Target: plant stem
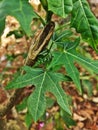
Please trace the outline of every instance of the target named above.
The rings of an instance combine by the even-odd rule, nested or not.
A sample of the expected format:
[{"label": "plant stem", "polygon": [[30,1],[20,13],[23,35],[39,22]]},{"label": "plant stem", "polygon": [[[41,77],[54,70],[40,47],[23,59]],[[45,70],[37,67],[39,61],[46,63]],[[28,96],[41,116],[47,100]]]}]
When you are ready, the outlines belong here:
[{"label": "plant stem", "polygon": [[46,14],[46,21],[47,23],[51,21],[51,18],[53,13],[51,11],[47,11]]},{"label": "plant stem", "polygon": [[46,24],[42,17],[35,12],[36,14],[39,18],[42,24],[45,26]]},{"label": "plant stem", "polygon": [[[55,25],[53,22],[49,22],[51,23],[48,23],[42,31],[38,38],[37,40],[36,38],[35,44],[33,41],[31,44],[28,54],[25,64],[25,65],[32,66],[35,64],[36,60],[36,59],[38,55],[48,43],[53,33]],[[16,105],[20,98],[24,90],[24,88],[20,88],[15,91],[15,92],[10,98],[7,104],[7,105],[2,108],[0,108],[0,119],[3,119],[4,116],[7,115],[12,108],[12,107]],[[25,73],[23,70],[21,74],[24,74]],[[2,130],[1,128],[0,130]]]},{"label": "plant stem", "polygon": [[52,11],[48,11],[48,4],[47,0],[40,0],[41,4],[46,12],[46,23],[50,22],[51,20],[51,19],[53,12]]}]

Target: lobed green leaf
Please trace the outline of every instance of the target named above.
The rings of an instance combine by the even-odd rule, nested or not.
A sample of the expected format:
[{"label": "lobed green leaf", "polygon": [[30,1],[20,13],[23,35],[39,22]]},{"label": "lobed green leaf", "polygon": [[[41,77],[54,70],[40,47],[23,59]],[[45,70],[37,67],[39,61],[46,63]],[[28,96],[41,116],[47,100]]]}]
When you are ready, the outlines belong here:
[{"label": "lobed green leaf", "polygon": [[[76,86],[80,93],[82,93],[80,82],[80,78],[78,69],[75,67],[74,62],[77,62],[85,67],[87,68],[85,69],[92,71],[97,74],[98,74],[98,60],[93,60],[86,57],[85,57],[76,51],[76,48],[79,43],[79,39],[77,39],[73,42],[66,42],[66,41],[64,42],[63,40],[62,45],[63,48],[61,50],[55,51],[53,53],[53,59],[49,67],[49,68],[53,68],[53,69],[57,67],[55,66],[64,66],[68,75],[69,76],[70,76],[73,81],[76,85]],[[56,44],[58,44],[57,42]]]},{"label": "lobed green leaf", "polygon": [[34,91],[30,96],[28,99],[28,109],[34,120],[35,121],[37,121],[43,114],[46,108],[46,101],[45,92],[50,92],[54,94],[57,99],[58,104],[68,113],[71,114],[70,109],[68,102],[67,96],[65,92],[63,90],[59,84],[59,82],[66,80],[68,79],[63,75],[59,73],[55,73],[51,71],[45,71],[41,69],[37,68],[34,68],[36,69],[26,66],[23,69],[27,72],[23,75],[21,75],[16,78],[10,83],[8,85],[6,88],[8,89],[15,88],[20,88],[24,87],[28,85],[33,85],[35,86],[35,90]]}]

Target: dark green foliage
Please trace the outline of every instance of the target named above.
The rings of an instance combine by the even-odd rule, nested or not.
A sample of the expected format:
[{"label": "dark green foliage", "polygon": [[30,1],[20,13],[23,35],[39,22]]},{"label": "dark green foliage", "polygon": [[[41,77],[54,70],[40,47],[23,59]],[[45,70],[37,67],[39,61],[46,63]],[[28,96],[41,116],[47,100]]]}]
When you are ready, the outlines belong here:
[{"label": "dark green foliage", "polygon": [[36,87],[36,88],[32,94],[30,96],[28,100],[28,107],[29,111],[31,114],[34,120],[35,121],[36,121],[41,117],[45,110],[46,106],[46,102],[45,93],[48,91],[54,94],[57,99],[58,104],[67,112],[70,114],[71,114],[69,104],[67,99],[68,97],[63,90],[59,85],[60,80],[61,81],[65,81],[64,80],[66,81],[66,79],[63,75],[59,73],[55,73],[50,71],[43,71],[43,70],[38,68],[37,70],[37,68],[35,69],[25,66],[24,69],[26,72],[27,73],[21,76],[18,76],[18,78],[16,78],[9,84],[8,85],[6,88],[8,89],[15,88],[20,88],[24,87],[28,85],[35,85]]}]

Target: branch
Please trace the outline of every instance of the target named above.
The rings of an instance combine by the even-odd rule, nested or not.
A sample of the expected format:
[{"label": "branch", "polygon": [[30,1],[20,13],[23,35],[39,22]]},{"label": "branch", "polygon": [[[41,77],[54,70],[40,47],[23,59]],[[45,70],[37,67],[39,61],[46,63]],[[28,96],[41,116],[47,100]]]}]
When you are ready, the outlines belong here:
[{"label": "branch", "polygon": [[[25,62],[25,65],[32,66],[35,64],[36,60],[36,59],[38,55],[47,45],[48,44],[51,37],[53,33],[55,25],[54,22],[51,22],[47,24],[42,31],[38,37],[37,40],[36,39],[33,43],[32,41],[28,54],[28,55]],[[20,96],[23,92],[24,88],[19,88],[19,90],[18,88],[10,98],[6,106],[2,108],[0,108],[0,118],[2,118],[9,113],[9,112],[12,108],[12,107],[16,105],[17,101],[18,101]],[[22,75],[26,72],[22,71]]]}]

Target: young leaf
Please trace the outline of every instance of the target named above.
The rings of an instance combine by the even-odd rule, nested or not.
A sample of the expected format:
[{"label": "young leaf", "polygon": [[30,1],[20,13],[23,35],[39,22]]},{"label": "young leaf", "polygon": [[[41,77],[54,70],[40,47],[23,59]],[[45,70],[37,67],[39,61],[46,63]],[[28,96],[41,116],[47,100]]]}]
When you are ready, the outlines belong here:
[{"label": "young leaf", "polygon": [[28,36],[32,35],[31,34],[31,29],[30,25],[32,21],[33,18],[37,18],[38,17],[35,13],[33,9],[30,5],[27,0],[9,0],[11,1],[6,0],[2,0],[1,2],[0,0],[0,27],[2,24],[2,27],[0,29],[0,34],[2,34],[2,32],[5,26],[5,19],[7,15],[10,15],[15,17],[19,22],[22,28],[25,32],[27,35]]},{"label": "young leaf", "polygon": [[16,88],[20,88],[24,87],[28,85],[34,85],[36,86],[34,91],[30,96],[28,99],[28,107],[29,111],[33,118],[35,122],[36,121],[42,116],[44,112],[46,107],[46,103],[45,92],[50,92],[54,94],[56,96],[58,104],[68,113],[71,114],[70,109],[67,98],[67,96],[61,87],[60,88],[59,82],[64,80],[68,80],[61,74],[59,73],[56,73],[48,71],[43,71],[42,69],[36,68],[33,69],[33,68],[26,66],[23,68],[26,72],[24,75],[20,76],[15,79],[10,83],[8,84],[7,89]]},{"label": "young leaf", "polygon": [[64,18],[65,17],[67,16],[65,15],[72,11],[72,9],[73,5],[72,0],[47,0],[48,2],[48,10],[49,10],[60,16]]},{"label": "young leaf", "polygon": [[71,26],[77,29],[75,30],[80,33],[81,33],[82,37],[85,41],[89,42],[92,47],[97,50],[98,44],[98,21],[95,17],[91,11],[89,6],[87,2],[87,0],[73,0],[73,3],[74,7],[73,5],[72,15]]},{"label": "young leaf", "polygon": [[71,42],[70,39],[73,33],[71,30],[68,29],[60,32],[55,33],[54,37],[53,38],[53,42],[57,44],[58,47],[63,48],[67,46],[69,48],[68,46],[70,46],[70,48],[76,48],[74,47],[78,46],[79,42],[80,42],[80,38],[77,38],[75,41],[75,43],[78,43],[76,44],[73,44],[72,40]]}]

